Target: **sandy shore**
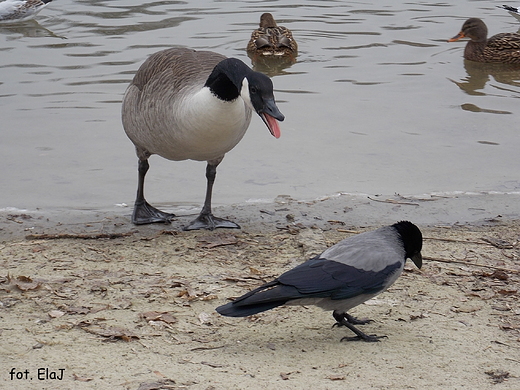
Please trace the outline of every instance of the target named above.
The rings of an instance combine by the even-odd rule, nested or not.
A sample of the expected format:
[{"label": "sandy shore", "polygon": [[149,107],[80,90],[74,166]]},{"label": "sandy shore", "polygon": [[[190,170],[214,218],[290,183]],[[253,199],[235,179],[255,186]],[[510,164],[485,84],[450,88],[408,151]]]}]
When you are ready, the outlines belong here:
[{"label": "sandy shore", "polygon": [[[115,212],[85,211],[44,213],[40,211],[3,210],[0,220],[0,389],[230,389],[259,388],[288,389],[435,389],[520,389],[520,308],[518,304],[520,280],[520,219],[518,196],[483,195],[470,198],[454,197],[361,197],[339,196],[312,202],[298,202],[282,195],[273,203],[231,206],[214,210],[221,216],[229,216],[242,225],[242,230],[183,232],[180,227],[192,217],[184,214],[170,225],[135,227],[129,221],[130,208]],[[404,273],[389,291],[353,310],[351,314],[375,320],[362,328],[368,333],[389,336],[378,343],[339,342],[348,330],[333,327],[332,314],[313,307],[280,308],[245,319],[222,318],[213,308],[257,286],[347,236],[403,219],[409,219],[420,227],[424,236],[424,268],[419,271],[409,262]]]}]

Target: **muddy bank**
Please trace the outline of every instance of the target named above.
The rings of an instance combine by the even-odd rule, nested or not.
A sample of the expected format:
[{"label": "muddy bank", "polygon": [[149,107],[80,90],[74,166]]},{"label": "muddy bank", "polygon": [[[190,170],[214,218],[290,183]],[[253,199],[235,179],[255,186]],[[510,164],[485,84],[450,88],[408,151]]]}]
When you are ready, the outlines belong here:
[{"label": "muddy bank", "polygon": [[[237,206],[217,209],[219,215],[231,217],[242,225],[242,229],[210,232],[184,232],[179,228],[192,217],[184,214],[170,225],[134,227],[128,221],[129,208],[119,214],[87,211],[73,215],[3,212],[0,222],[2,238],[0,245],[0,387],[16,389],[218,389],[273,388],[284,389],[405,388],[516,389],[520,387],[520,310],[518,305],[520,278],[520,220],[481,199],[465,206],[456,205],[447,219],[443,201],[395,197],[354,202],[343,196],[315,202],[298,202],[280,196],[275,203]],[[352,315],[371,318],[375,322],[362,326],[365,332],[389,336],[379,343],[339,342],[347,330],[333,327],[332,314],[313,307],[280,308],[245,319],[219,317],[213,308],[276,276],[344,237],[404,218],[417,222],[424,234],[424,268],[420,271],[408,264],[402,276],[390,290],[352,311]],[[457,219],[457,213],[466,213],[465,221]],[[467,219],[468,209],[475,214]]]}]

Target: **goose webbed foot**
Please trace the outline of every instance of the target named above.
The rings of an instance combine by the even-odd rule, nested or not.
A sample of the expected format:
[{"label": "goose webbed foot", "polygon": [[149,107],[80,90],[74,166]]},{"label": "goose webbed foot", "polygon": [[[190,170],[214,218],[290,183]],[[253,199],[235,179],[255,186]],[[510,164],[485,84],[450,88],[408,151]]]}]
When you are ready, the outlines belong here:
[{"label": "goose webbed foot", "polygon": [[204,229],[209,230],[213,230],[217,228],[225,228],[240,229],[239,225],[231,221],[213,216],[213,213],[201,213],[196,219],[191,222],[188,226],[184,227],[184,230],[199,230]]},{"label": "goose webbed foot", "polygon": [[158,223],[163,223],[167,224],[171,222],[175,215],[170,213],[166,213],[159,210],[152,206],[146,201],[140,202],[135,202],[134,209],[132,217],[132,222],[137,225],[145,224]]},{"label": "goose webbed foot", "polygon": [[385,338],[386,336],[368,335],[356,328],[354,325],[363,325],[374,321],[368,319],[364,319],[360,320],[344,312],[334,311],[333,314],[334,317],[337,322],[332,326],[345,326],[357,335],[350,337],[345,336],[339,341],[359,341],[361,340],[367,342],[379,342],[381,338]]}]

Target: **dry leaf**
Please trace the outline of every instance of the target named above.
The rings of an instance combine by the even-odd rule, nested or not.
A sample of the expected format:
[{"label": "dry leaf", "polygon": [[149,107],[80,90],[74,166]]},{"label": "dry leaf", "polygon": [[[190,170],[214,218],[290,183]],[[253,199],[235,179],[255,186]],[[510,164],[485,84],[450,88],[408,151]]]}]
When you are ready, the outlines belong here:
[{"label": "dry leaf", "polygon": [[495,278],[501,280],[508,280],[509,278],[508,274],[506,272],[498,270],[495,270],[490,276],[490,277]]},{"label": "dry leaf", "polygon": [[483,237],[482,240],[494,246],[499,249],[510,249],[515,248],[513,244],[504,240],[490,237]]},{"label": "dry leaf", "polygon": [[418,319],[422,319],[430,317],[429,316],[429,315],[422,313],[421,313],[417,315],[411,314],[410,316],[410,320],[413,321]]},{"label": "dry leaf", "polygon": [[132,302],[130,300],[126,299],[117,299],[113,301],[115,302],[111,305],[111,308],[120,310],[129,308],[132,306]]},{"label": "dry leaf", "polygon": [[48,313],[48,315],[52,318],[57,318],[62,317],[65,313],[65,312],[58,310],[53,310]]},{"label": "dry leaf", "polygon": [[23,276],[19,276],[15,278],[8,276],[9,282],[15,286],[19,289],[23,291],[33,290],[39,288],[41,285],[41,283],[33,281],[30,277]]},{"label": "dry leaf", "polygon": [[208,314],[204,312],[201,312],[198,317],[201,325],[207,324],[211,324],[211,316]]},{"label": "dry leaf", "polygon": [[483,308],[479,305],[471,305],[469,304],[467,305],[459,307],[457,306],[453,306],[449,309],[452,311],[456,313],[472,313],[480,310]]},{"label": "dry leaf", "polygon": [[504,295],[513,295],[517,293],[519,291],[516,289],[502,289],[497,291],[499,292],[497,293]]},{"label": "dry leaf", "polygon": [[213,300],[218,298],[218,296],[214,294],[210,294],[205,296],[204,296],[200,298],[200,300],[205,301]]},{"label": "dry leaf", "polygon": [[82,382],[88,382],[93,380],[93,378],[89,377],[85,377],[79,376],[74,373],[72,374],[74,379],[74,380]]},{"label": "dry leaf", "polygon": [[173,380],[169,379],[166,379],[155,382],[147,383],[141,383],[138,388],[137,390],[162,390],[174,389],[178,388],[174,385],[177,383]]},{"label": "dry leaf", "polygon": [[138,316],[146,321],[161,321],[170,324],[176,323],[178,321],[177,320],[172,314],[168,312],[164,312],[150,311],[151,312],[146,312],[138,314],[140,315]]},{"label": "dry leaf", "polygon": [[209,249],[220,246],[230,245],[234,245],[238,243],[237,237],[231,234],[224,234],[220,235],[216,235],[201,237],[198,240],[199,242],[204,243],[202,246]]},{"label": "dry leaf", "polygon": [[492,291],[490,290],[476,293],[478,292],[473,292],[466,294],[469,296],[473,296],[478,297],[483,300],[488,300],[494,297],[495,295],[496,294]]},{"label": "dry leaf", "polygon": [[342,375],[331,375],[326,378],[333,381],[344,380],[346,379],[346,376]]},{"label": "dry leaf", "polygon": [[70,314],[86,314],[90,313],[90,308],[89,308],[82,306],[76,307],[72,306],[67,308],[67,313]]},{"label": "dry leaf", "polygon": [[87,332],[110,339],[120,339],[126,341],[130,341],[133,339],[139,339],[139,336],[127,329],[120,327],[110,326],[94,325],[87,322],[81,322],[77,325]]},{"label": "dry leaf", "polygon": [[200,364],[206,365],[213,368],[218,368],[225,367],[225,365],[217,363],[213,363],[204,361],[201,361]]},{"label": "dry leaf", "polygon": [[510,376],[510,373],[505,371],[499,370],[492,370],[484,372],[486,373],[492,380],[495,384],[501,383]]},{"label": "dry leaf", "polygon": [[188,299],[190,301],[197,299],[197,294],[194,289],[188,286],[185,286],[187,287],[183,290],[179,291],[180,292],[176,295],[179,297]]},{"label": "dry leaf", "polygon": [[249,267],[250,273],[256,275],[261,275],[261,272],[257,269],[253,267]]}]

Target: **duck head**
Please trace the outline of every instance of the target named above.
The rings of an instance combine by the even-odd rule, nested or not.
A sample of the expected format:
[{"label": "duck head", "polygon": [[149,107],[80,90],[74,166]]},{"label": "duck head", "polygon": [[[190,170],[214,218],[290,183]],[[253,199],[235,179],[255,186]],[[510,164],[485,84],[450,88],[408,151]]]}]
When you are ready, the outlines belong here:
[{"label": "duck head", "polygon": [[475,42],[486,42],[488,32],[487,27],[481,19],[477,18],[471,18],[465,21],[460,32],[455,36],[448,40],[448,42],[453,42],[458,40],[462,38],[468,38]]}]

